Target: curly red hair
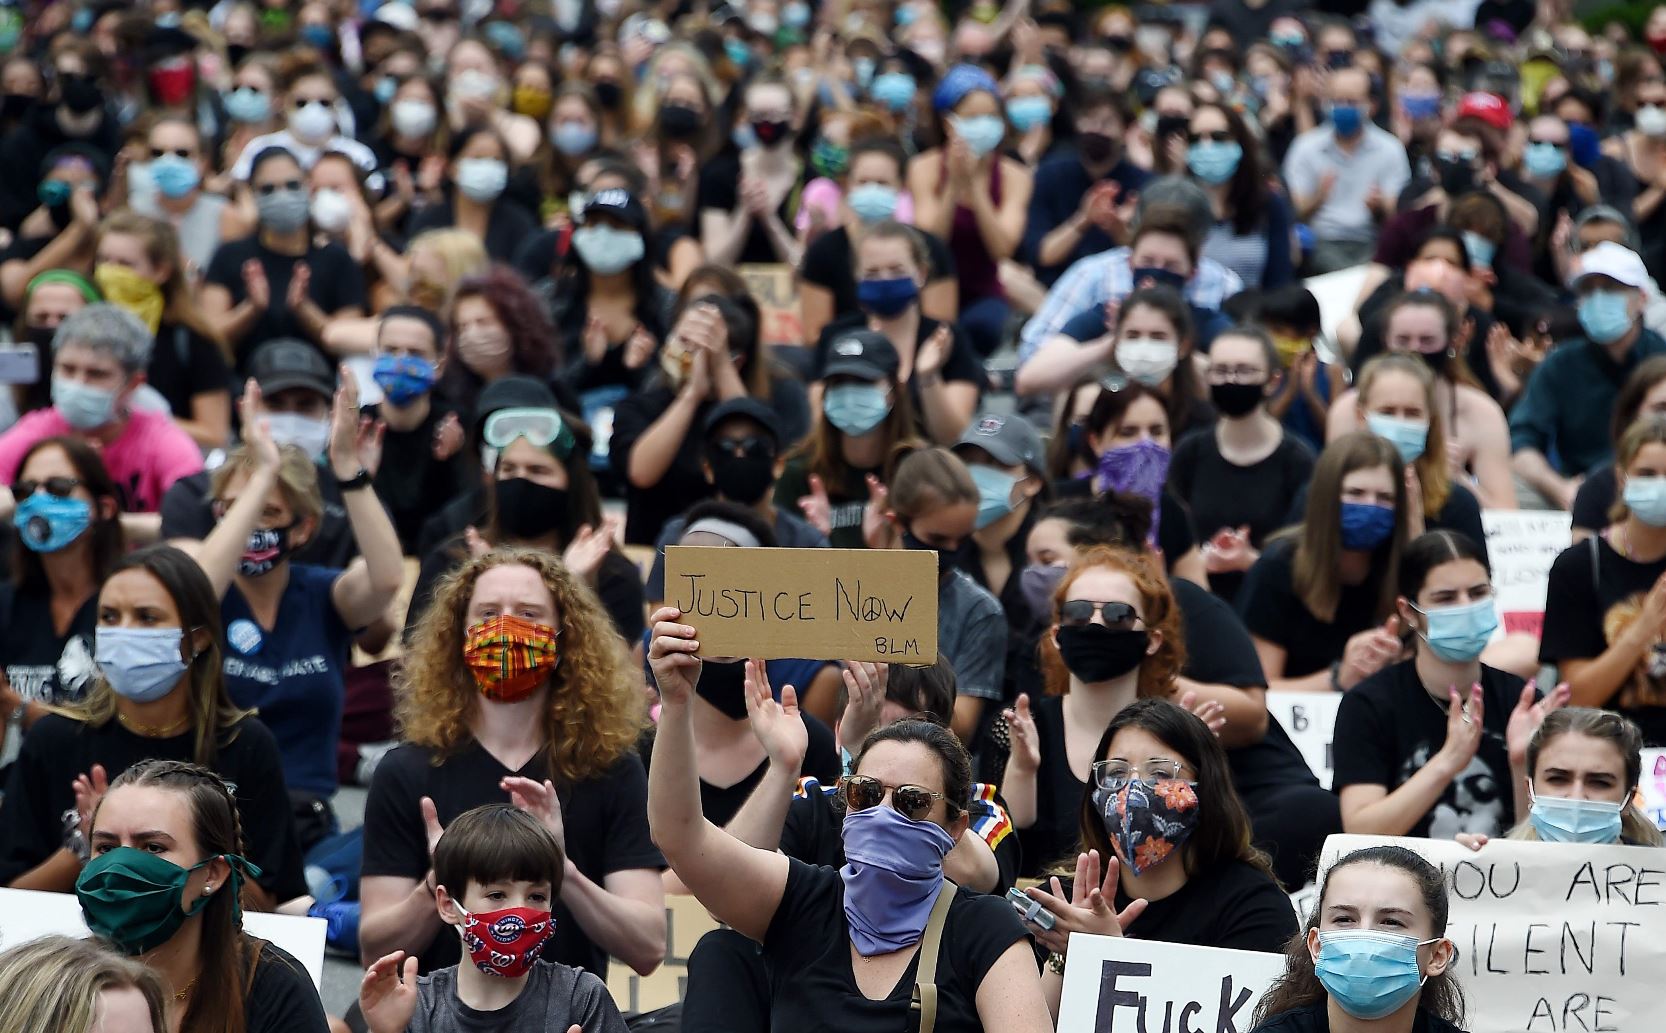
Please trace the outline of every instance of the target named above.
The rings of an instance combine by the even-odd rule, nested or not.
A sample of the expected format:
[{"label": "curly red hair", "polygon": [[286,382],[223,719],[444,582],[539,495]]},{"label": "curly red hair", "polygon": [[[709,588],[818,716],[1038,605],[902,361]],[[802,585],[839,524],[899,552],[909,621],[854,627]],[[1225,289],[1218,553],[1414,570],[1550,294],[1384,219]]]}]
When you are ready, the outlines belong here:
[{"label": "curly red hair", "polygon": [[[1156,651],[1145,658],[1139,667],[1138,692],[1139,697],[1167,698],[1172,696],[1186,655],[1178,606],[1160,566],[1148,553],[1101,545],[1082,550],[1062,579],[1053,596],[1053,616],[1056,627],[1059,605],[1069,597],[1071,584],[1089,570],[1105,568],[1124,574],[1132,581],[1139,594],[1144,627],[1161,633],[1161,641]],[[1051,633],[1044,633],[1038,645],[1046,695],[1068,694],[1070,677]]]},{"label": "curly red hair", "polygon": [[519,274],[509,267],[499,264],[491,267],[483,274],[465,279],[458,284],[451,303],[452,322],[448,349],[449,369],[464,368],[456,351],[456,332],[455,313],[461,300],[470,297],[478,297],[486,301],[507,332],[511,346],[513,371],[547,380],[560,366],[560,357],[555,344],[555,331],[540,300]]}]

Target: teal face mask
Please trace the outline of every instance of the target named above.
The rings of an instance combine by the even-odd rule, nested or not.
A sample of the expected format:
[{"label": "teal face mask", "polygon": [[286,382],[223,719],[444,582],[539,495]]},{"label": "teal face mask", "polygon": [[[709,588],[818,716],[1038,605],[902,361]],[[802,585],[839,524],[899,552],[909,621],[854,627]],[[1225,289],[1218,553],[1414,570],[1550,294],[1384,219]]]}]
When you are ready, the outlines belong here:
[{"label": "teal face mask", "polygon": [[979,503],[975,526],[980,531],[1013,511],[1012,492],[1020,478],[996,468],[979,463],[968,464],[968,469],[979,493]]},{"label": "teal face mask", "polygon": [[1615,844],[1619,842],[1623,819],[1624,804],[1599,801],[1541,796],[1532,794],[1529,820],[1541,839],[1548,842],[1590,844]]},{"label": "teal face mask", "polygon": [[879,385],[870,383],[844,383],[827,388],[824,397],[823,411],[829,422],[841,432],[855,436],[866,434],[880,425],[891,411],[883,389]]},{"label": "teal face mask", "polygon": [[[213,895],[200,896],[190,903],[189,909],[182,908],[182,895],[191,874],[215,858],[208,858],[187,869],[157,855],[129,847],[118,847],[90,859],[76,881],[76,891],[88,929],[129,955],[139,955],[155,949],[170,940],[188,918],[203,910]],[[220,891],[236,893],[240,888],[242,859],[227,855],[233,870],[231,885]]]}]

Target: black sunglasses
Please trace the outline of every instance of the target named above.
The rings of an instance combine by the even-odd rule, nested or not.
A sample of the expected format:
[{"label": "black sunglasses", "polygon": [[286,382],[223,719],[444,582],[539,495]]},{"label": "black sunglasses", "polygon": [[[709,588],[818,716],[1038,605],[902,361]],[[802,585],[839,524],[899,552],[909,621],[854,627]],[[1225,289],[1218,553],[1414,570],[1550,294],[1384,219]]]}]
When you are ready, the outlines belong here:
[{"label": "black sunglasses", "polygon": [[37,490],[43,488],[50,495],[60,498],[70,497],[74,489],[84,483],[77,478],[61,476],[53,476],[40,481],[32,480],[17,480],[13,483],[12,492],[14,499],[20,502],[34,494]]},{"label": "black sunglasses", "polygon": [[152,159],[159,159],[170,154],[186,160],[195,160],[195,155],[188,149],[173,149],[171,150],[152,147],[150,151]]},{"label": "black sunglasses", "polygon": [[[887,786],[876,777],[860,775],[848,775],[841,779],[840,786],[847,811],[854,813],[872,808],[882,802],[887,788],[892,789],[891,805],[910,820],[921,821],[925,819],[935,801],[945,799],[944,795],[915,785]],[[945,800],[946,807],[951,818],[958,812],[958,808]]]},{"label": "black sunglasses", "polygon": [[1074,599],[1064,601],[1060,606],[1060,625],[1081,626],[1091,623],[1094,613],[1098,612],[1103,618],[1105,625],[1113,630],[1130,630],[1140,618],[1132,605],[1125,602],[1096,602],[1085,600]]},{"label": "black sunglasses", "polygon": [[1188,143],[1195,144],[1205,141],[1210,141],[1218,143],[1228,143],[1233,142],[1234,138],[1229,130],[1222,129],[1208,132],[1194,132],[1188,134]]},{"label": "black sunglasses", "polygon": [[289,191],[299,191],[303,189],[303,182],[297,179],[280,182],[261,184],[255,188],[258,193],[264,196],[272,195],[280,190]]},{"label": "black sunglasses", "polygon": [[419,12],[419,17],[427,21],[439,23],[444,23],[457,20],[458,14],[452,10],[430,8]]}]

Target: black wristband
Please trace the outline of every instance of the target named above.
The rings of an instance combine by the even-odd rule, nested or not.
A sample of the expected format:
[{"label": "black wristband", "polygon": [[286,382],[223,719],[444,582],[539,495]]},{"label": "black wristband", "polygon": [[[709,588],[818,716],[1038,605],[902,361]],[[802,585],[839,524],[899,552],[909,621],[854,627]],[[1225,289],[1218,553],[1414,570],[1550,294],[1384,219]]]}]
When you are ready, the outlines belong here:
[{"label": "black wristband", "polygon": [[336,478],[336,484],[339,491],[344,493],[370,487],[372,483],[372,475],[368,470],[361,467],[360,471],[354,476],[348,479]]}]

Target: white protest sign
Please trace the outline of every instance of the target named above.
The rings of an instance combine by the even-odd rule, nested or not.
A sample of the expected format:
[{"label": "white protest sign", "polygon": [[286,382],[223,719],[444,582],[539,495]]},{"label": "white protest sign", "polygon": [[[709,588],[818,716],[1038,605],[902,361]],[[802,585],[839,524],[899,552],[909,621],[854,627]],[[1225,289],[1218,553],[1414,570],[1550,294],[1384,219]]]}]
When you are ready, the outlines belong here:
[{"label": "white protest sign", "polygon": [[[80,938],[90,936],[75,894],[8,889],[0,888],[0,951],[46,935],[57,934]],[[321,987],[326,924],[323,919],[245,912],[243,916],[245,929],[250,935],[269,941],[294,957],[303,965],[316,986]]]},{"label": "white protest sign", "polygon": [[1283,955],[1195,946],[1136,939],[1073,934],[1070,938],[1057,1030],[1061,1033],[1139,1033],[1146,1031],[1249,1031],[1256,1003],[1284,969]]},{"label": "white protest sign", "polygon": [[1452,841],[1333,834],[1328,838],[1319,863],[1321,874],[1338,858],[1363,847],[1389,844],[1410,848],[1441,868],[1449,889],[1450,913],[1447,935],[1459,949],[1454,968],[1468,1003],[1466,1029],[1472,1033],[1635,1033],[1666,1029],[1666,998],[1658,986],[1666,970],[1666,852],[1643,847],[1570,845],[1494,839],[1478,853]]},{"label": "white protest sign", "polygon": [[1482,517],[1501,627],[1504,633],[1524,632],[1539,637],[1542,628],[1549,572],[1557,556],[1571,545],[1571,516],[1568,512],[1535,510],[1505,511],[1484,509]]},{"label": "white protest sign", "polygon": [[1334,767],[1332,748],[1334,729],[1342,694],[1331,692],[1320,693],[1269,691],[1266,695],[1266,704],[1269,711],[1283,727],[1321,784],[1327,789],[1331,787]]},{"label": "white protest sign", "polygon": [[1335,341],[1338,327],[1356,311],[1360,296],[1360,290],[1367,277],[1368,265],[1363,264],[1308,278],[1302,283],[1318,302],[1321,318],[1321,332],[1330,340]]},{"label": "white protest sign", "polygon": [[1643,750],[1639,791],[1642,798],[1642,809],[1658,828],[1666,829],[1666,749],[1652,748]]}]

